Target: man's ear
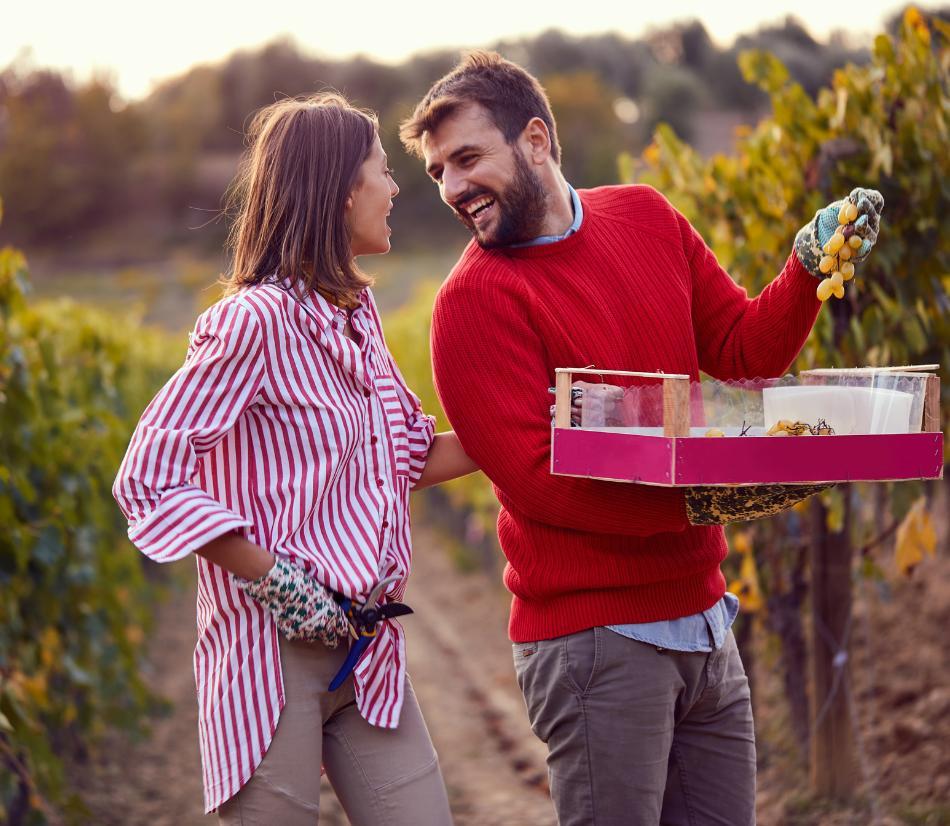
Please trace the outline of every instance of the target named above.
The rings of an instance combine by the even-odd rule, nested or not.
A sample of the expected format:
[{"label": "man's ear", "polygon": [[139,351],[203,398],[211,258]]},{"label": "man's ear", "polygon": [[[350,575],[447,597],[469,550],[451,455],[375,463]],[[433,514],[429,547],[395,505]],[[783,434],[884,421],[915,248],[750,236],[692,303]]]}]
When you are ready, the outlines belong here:
[{"label": "man's ear", "polygon": [[551,138],[546,124],[539,117],[535,117],[530,120],[523,130],[521,137],[527,157],[536,164],[540,164],[546,161],[551,155]]}]

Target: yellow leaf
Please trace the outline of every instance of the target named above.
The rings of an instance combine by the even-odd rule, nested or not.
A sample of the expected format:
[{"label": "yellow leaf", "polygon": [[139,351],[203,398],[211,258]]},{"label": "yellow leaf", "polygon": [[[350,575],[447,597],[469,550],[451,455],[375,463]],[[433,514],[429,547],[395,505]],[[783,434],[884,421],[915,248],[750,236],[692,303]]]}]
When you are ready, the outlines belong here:
[{"label": "yellow leaf", "polygon": [[729,583],[728,590],[738,596],[740,603],[740,610],[747,613],[756,613],[763,608],[764,602],[758,579],[754,557],[749,551],[742,555],[740,567],[739,578]]},{"label": "yellow leaf", "polygon": [[35,704],[39,708],[44,709],[48,707],[49,702],[46,678],[44,674],[40,673],[32,676],[23,675],[21,682],[23,688],[26,694]]},{"label": "yellow leaf", "polygon": [[748,531],[739,531],[733,535],[732,540],[733,550],[740,554],[745,554],[751,551],[751,545],[749,539]]},{"label": "yellow leaf", "polygon": [[913,505],[898,529],[896,538],[895,561],[899,571],[907,576],[923,559],[925,554],[934,556],[936,547],[936,533],[931,515],[926,508],[926,501],[922,496]]},{"label": "yellow leaf", "polygon": [[51,626],[45,629],[40,640],[40,652],[41,662],[47,670],[51,669],[59,659],[60,645],[60,638],[56,629]]}]

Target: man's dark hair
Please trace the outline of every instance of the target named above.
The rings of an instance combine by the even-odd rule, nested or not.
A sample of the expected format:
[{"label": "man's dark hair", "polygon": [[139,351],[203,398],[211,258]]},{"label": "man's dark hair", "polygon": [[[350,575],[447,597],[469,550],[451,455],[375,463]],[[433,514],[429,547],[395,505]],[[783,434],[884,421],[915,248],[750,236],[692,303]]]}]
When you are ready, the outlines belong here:
[{"label": "man's dark hair", "polygon": [[546,124],[551,140],[551,157],[559,163],[560,151],[554,119],[546,93],[537,79],[521,67],[493,52],[475,50],[466,54],[455,68],[435,83],[416,107],[412,115],[401,124],[399,135],[407,151],[422,158],[421,139],[424,133],[434,131],[444,119],[462,107],[473,103],[482,106],[510,145],[514,142],[532,118],[538,117]]}]

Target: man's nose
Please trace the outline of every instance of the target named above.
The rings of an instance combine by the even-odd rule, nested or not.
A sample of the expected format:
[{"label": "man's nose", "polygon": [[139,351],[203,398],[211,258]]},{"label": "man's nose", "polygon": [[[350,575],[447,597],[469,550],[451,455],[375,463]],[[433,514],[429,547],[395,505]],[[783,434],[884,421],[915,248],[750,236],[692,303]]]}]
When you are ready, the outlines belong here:
[{"label": "man's nose", "polygon": [[442,200],[454,208],[456,199],[463,194],[466,188],[466,183],[463,176],[448,170],[444,170],[442,180]]}]

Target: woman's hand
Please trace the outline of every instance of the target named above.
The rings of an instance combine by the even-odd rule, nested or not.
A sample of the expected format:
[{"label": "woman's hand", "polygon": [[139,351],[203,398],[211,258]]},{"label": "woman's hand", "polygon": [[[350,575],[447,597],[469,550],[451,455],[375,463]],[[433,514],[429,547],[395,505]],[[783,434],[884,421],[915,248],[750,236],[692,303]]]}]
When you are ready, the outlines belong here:
[{"label": "woman's hand", "polygon": [[272,615],[281,633],[286,639],[322,643],[329,648],[336,648],[339,642],[347,637],[349,628],[346,618],[330,591],[317,582],[304,571],[283,559],[277,558],[275,564],[262,576],[254,580],[248,580],[235,576],[235,581],[238,587],[268,610]]},{"label": "woman's hand", "polygon": [[413,490],[417,490],[444,482],[479,470],[478,465],[466,455],[454,431],[436,434],[426,458],[426,463],[423,471]]},{"label": "woman's hand", "polygon": [[340,640],[348,636],[348,623],[331,593],[302,570],[249,541],[234,531],[212,540],[195,552],[201,556],[230,572],[239,588],[257,601],[272,614],[282,635],[289,640],[297,639],[312,642],[321,642],[330,648],[335,648]]}]

